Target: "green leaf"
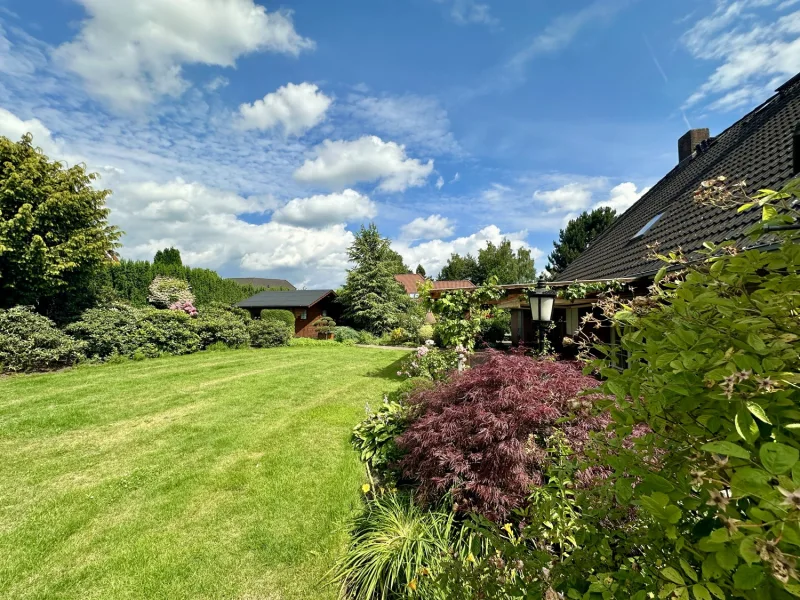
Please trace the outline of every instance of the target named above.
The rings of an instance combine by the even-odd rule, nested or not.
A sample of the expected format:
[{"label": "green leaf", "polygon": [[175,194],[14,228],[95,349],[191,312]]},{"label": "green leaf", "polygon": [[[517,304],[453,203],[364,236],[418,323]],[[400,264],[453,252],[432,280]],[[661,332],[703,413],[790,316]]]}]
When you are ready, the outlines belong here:
[{"label": "green leaf", "polygon": [[777,210],[773,205],[765,204],[762,208],[762,221],[768,221],[778,216],[778,212]]},{"label": "green leaf", "polygon": [[754,332],[749,332],[746,337],[747,344],[757,353],[763,353],[766,349],[766,345],[762,339]]},{"label": "green leaf", "polygon": [[727,571],[730,571],[734,569],[738,563],[738,556],[732,547],[726,547],[715,554],[716,561],[720,567]]},{"label": "green leaf", "polygon": [[677,570],[672,567],[667,567],[663,569],[662,568],[661,573],[664,578],[670,581],[679,585],[685,585],[684,579]]},{"label": "green leaf", "polygon": [[758,552],[756,549],[756,536],[747,536],[740,542],[739,550],[741,557],[749,564],[760,562],[760,557]]},{"label": "green leaf", "polygon": [[710,582],[705,582],[707,589],[716,597],[721,600],[725,600],[725,595],[723,591],[716,583]]},{"label": "green leaf", "polygon": [[706,587],[700,584],[696,584],[692,586],[692,592],[694,596],[697,600],[712,600],[711,595]]},{"label": "green leaf", "polygon": [[761,446],[759,453],[762,463],[767,470],[774,474],[781,474],[790,470],[798,461],[800,457],[800,453],[797,449],[787,445],[775,442],[770,442]]},{"label": "green leaf", "polygon": [[680,558],[680,565],[685,574],[693,581],[698,582],[698,577],[696,572],[686,560]]},{"label": "green leaf", "polygon": [[747,210],[751,208],[756,204],[752,202],[748,203],[745,203],[738,207],[737,212],[742,212]]},{"label": "green leaf", "polygon": [[739,407],[735,419],[735,426],[738,434],[746,441],[752,444],[757,440],[760,434],[758,427],[750,412],[744,407]]},{"label": "green leaf", "polygon": [[734,443],[725,441],[716,441],[705,444],[700,448],[703,450],[712,453],[746,459],[750,459],[750,452]]},{"label": "green leaf", "polygon": [[760,566],[748,565],[741,565],[736,571],[733,578],[734,588],[741,590],[750,590],[754,589],[760,584],[764,577],[764,571]]},{"label": "green leaf", "polygon": [[771,424],[771,422],[767,416],[765,410],[758,403],[751,401],[747,401],[746,405],[750,413],[764,423]]},{"label": "green leaf", "polygon": [[752,495],[759,498],[767,496],[772,492],[772,487],[768,484],[771,478],[770,474],[762,469],[748,467],[737,469],[731,480],[730,485],[734,495]]}]

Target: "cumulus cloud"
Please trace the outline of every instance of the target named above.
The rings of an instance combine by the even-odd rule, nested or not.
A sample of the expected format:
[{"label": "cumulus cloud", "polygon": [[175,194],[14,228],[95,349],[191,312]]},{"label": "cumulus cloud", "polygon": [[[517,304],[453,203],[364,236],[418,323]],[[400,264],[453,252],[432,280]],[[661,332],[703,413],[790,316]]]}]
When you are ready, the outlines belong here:
[{"label": "cumulus cloud", "polygon": [[230,83],[226,77],[222,76],[217,76],[211,80],[204,86],[207,91],[212,92],[225,87]]},{"label": "cumulus cloud", "polygon": [[394,142],[385,142],[376,136],[364,136],[354,141],[336,141],[326,140],[315,148],[316,158],[307,160],[293,175],[297,181],[336,189],[355,184],[360,181],[369,182],[379,181],[378,189],[387,192],[403,191],[409,187],[423,186],[433,170],[433,159],[424,164],[420,160],[407,157],[405,147]]},{"label": "cumulus cloud", "polygon": [[425,218],[419,217],[415,219],[401,228],[401,239],[412,241],[420,239],[431,239],[444,237],[448,237],[453,234],[454,230],[453,224],[449,219],[438,214]]},{"label": "cumulus cloud", "polygon": [[435,184],[437,189],[441,190],[445,183],[443,177],[439,176]]},{"label": "cumulus cloud", "polygon": [[126,231],[122,253],[127,258],[148,259],[159,249],[171,245],[180,248],[186,264],[217,269],[226,264],[236,264],[241,270],[268,273],[281,272],[297,281],[311,280],[312,285],[334,285],[340,282],[347,265],[347,248],[354,239],[343,223],[324,225],[312,228],[274,220],[262,223],[251,223],[239,217],[243,213],[260,213],[275,208],[276,202],[272,197],[244,197],[232,192],[178,179],[164,183],[151,181],[131,182],[120,179],[113,182],[114,193],[109,200],[112,221]]},{"label": "cumulus cloud", "polygon": [[[492,183],[490,187],[482,192],[482,199],[487,202],[497,202],[503,200],[503,198],[507,196],[514,191],[511,187],[497,183]],[[454,179],[457,181],[458,173]]]},{"label": "cumulus cloud", "polygon": [[407,241],[401,240],[393,242],[393,246],[403,257],[407,264],[423,264],[429,276],[435,277],[446,263],[452,253],[477,255],[479,249],[484,248],[488,241],[498,245],[504,238],[510,240],[513,249],[530,248],[535,261],[539,260],[544,254],[541,250],[529,246],[526,241],[527,231],[509,232],[502,232],[496,225],[490,225],[469,236],[460,237],[450,240],[434,239],[415,245],[410,245]]},{"label": "cumulus cloud", "polygon": [[200,64],[232,67],[240,56],[257,51],[270,51],[294,55],[314,47],[314,42],[301,36],[295,31],[290,12],[271,12],[250,0],[195,0],[191,2],[180,0],[138,0],[134,2],[113,0],[78,0],[88,13],[76,38],[60,46],[54,54],[67,68],[82,77],[89,92],[123,110],[133,110],[153,102],[163,96],[178,96],[189,86],[181,72],[183,64]]},{"label": "cumulus cloud", "polygon": [[305,82],[298,84],[290,83],[267,95],[251,104],[242,104],[239,108],[239,127],[243,129],[252,129],[267,130],[280,126],[287,135],[301,135],[324,120],[326,113],[333,100],[322,93],[316,85]]},{"label": "cumulus cloud", "polygon": [[687,100],[684,109],[708,101],[710,110],[728,111],[753,104],[769,96],[778,85],[795,74],[800,63],[800,10],[781,16],[776,20],[756,10],[771,5],[779,5],[774,9],[779,12],[794,6],[793,2],[778,3],[777,0],[739,0],[718,2],[714,12],[696,22],[681,38],[683,45],[693,57],[719,64],[711,75]]},{"label": "cumulus cloud", "polygon": [[[581,212],[607,206],[614,209],[618,213],[622,213],[641,197],[649,188],[638,190],[636,184],[632,182],[623,182],[609,189],[606,178],[592,178],[568,183],[552,190],[538,190],[533,193],[534,200],[545,206],[548,214],[557,213],[566,213],[564,223]],[[598,201],[595,196],[608,193],[608,196]]]},{"label": "cumulus cloud", "polygon": [[377,208],[375,204],[370,198],[351,189],[347,189],[340,193],[335,193],[328,195],[317,195],[307,198],[296,198],[274,211],[272,217],[273,221],[299,226],[319,228],[341,223],[347,223],[367,219],[371,219],[377,215]]},{"label": "cumulus cloud", "polygon": [[41,148],[50,158],[60,160],[69,160],[69,162],[79,162],[73,157],[65,156],[61,141],[54,139],[49,129],[38,119],[34,118],[27,120],[23,120],[7,110],[0,108],[0,135],[15,141],[19,140],[24,134],[29,133],[33,136],[33,145]]}]

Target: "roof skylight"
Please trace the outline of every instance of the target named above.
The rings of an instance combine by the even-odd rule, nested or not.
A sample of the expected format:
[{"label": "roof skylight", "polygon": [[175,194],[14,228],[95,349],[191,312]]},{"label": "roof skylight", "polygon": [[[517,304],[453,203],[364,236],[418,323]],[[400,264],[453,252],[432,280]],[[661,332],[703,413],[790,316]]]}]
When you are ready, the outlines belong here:
[{"label": "roof skylight", "polygon": [[647,233],[652,227],[661,217],[664,213],[659,213],[650,219],[632,238],[633,239],[639,238]]}]

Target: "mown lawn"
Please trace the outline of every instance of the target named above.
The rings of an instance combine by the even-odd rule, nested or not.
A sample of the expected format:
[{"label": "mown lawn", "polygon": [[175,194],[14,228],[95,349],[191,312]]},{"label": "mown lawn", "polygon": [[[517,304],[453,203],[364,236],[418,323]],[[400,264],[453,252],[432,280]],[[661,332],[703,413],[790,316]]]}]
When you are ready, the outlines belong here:
[{"label": "mown lawn", "polygon": [[319,584],[345,540],[342,523],[357,502],[364,473],[348,443],[349,430],[363,416],[365,403],[379,403],[382,393],[397,386],[396,369],[405,352],[358,348],[293,347],[276,349],[230,351],[81,368],[57,373],[0,378],[0,598],[28,599],[225,598],[248,599],[335,598],[334,591]]}]

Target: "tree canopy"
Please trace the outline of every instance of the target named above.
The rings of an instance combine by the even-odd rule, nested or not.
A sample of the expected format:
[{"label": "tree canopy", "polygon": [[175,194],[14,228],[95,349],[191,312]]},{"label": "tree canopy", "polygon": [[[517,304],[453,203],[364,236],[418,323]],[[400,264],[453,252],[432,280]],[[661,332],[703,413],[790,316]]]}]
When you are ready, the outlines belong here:
[{"label": "tree canopy", "polygon": [[182,261],[180,251],[174,247],[170,247],[156,252],[153,260],[153,264],[182,266]]},{"label": "tree canopy", "polygon": [[424,268],[421,264],[418,264],[415,271],[416,274],[422,276],[422,277],[426,277],[426,272]]},{"label": "tree canopy", "polygon": [[391,249],[389,240],[381,236],[375,224],[371,223],[368,227],[361,227],[348,251],[349,260],[356,265],[348,271],[347,280],[338,298],[344,309],[344,315],[358,327],[380,334],[398,326],[411,301],[403,289],[393,277],[397,272],[397,253]]},{"label": "tree canopy", "polygon": [[494,276],[499,284],[523,283],[535,280],[535,271],[534,262],[529,249],[521,248],[516,251],[512,249],[511,242],[507,239],[503,239],[498,246],[489,241],[486,247],[479,250],[477,259],[470,254],[463,256],[453,253],[439,275],[439,280],[457,280],[466,279],[477,285],[481,285]]},{"label": "tree canopy", "polygon": [[115,227],[108,224],[109,209],[104,205],[110,190],[99,190],[91,186],[97,176],[87,172],[83,165],[68,167],[57,161],[51,161],[40,149],[33,147],[31,135],[25,134],[18,143],[0,135],[0,307],[19,305],[34,305],[40,312],[59,318],[74,314],[90,305],[96,292],[95,275],[117,247],[121,232]]},{"label": "tree canopy", "polygon": [[602,207],[589,212],[584,212],[574,219],[569,221],[566,227],[560,231],[558,241],[554,243],[554,249],[548,257],[549,263],[547,267],[551,274],[555,274],[561,272],[585,250],[589,244],[609,227],[616,217],[616,213],[612,208]]}]

